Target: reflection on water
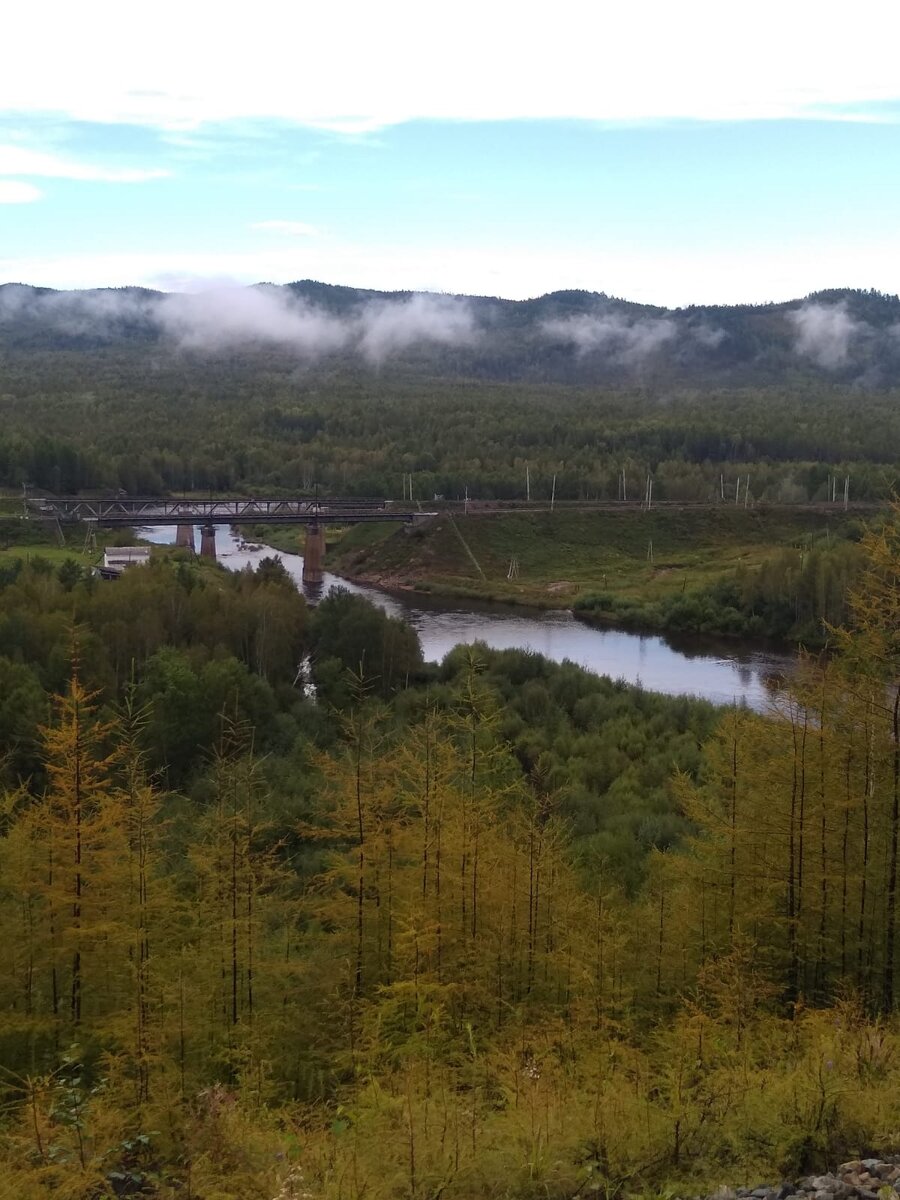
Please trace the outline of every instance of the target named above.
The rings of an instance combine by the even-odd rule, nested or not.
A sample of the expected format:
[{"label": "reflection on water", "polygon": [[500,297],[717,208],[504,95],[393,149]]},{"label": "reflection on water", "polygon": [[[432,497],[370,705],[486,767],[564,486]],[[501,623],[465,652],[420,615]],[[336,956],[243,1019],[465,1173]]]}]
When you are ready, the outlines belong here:
[{"label": "reflection on water", "polygon": [[[765,708],[792,661],[790,657],[748,647],[744,643],[679,637],[677,643],[657,636],[614,630],[596,630],[576,620],[568,610],[541,611],[494,604],[463,602],[413,594],[393,595],[371,586],[354,584],[326,572],[322,585],[302,586],[302,556],[273,551],[270,547],[243,549],[231,531],[221,526],[217,528],[217,553],[224,566],[237,570],[276,553],[311,603],[315,603],[335,585],[370,599],[390,615],[405,618],[418,632],[426,659],[438,662],[456,645],[480,640],[495,649],[519,648],[537,652],[559,663],[566,659],[591,671],[672,695],[693,694],[722,705],[742,701],[757,709]],[[172,543],[175,535],[174,527],[161,526],[142,530],[143,537],[158,543]]]}]

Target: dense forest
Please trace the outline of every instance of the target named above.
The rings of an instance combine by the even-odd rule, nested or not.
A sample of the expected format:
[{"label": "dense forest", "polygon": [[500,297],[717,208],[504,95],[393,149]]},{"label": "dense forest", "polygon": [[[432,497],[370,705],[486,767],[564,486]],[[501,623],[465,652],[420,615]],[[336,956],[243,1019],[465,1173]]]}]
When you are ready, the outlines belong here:
[{"label": "dense forest", "polygon": [[0,585],[0,740],[4,776],[0,846],[0,1056],[4,1105],[0,1128],[0,1194],[19,1197],[379,1198],[563,1197],[663,1193],[800,1173],[857,1153],[897,1149],[900,976],[897,921],[900,823],[900,514],[861,540],[862,567],[849,599],[852,632],[835,632],[836,655],[806,662],[764,715],[655,696],[520,652],[458,647],[441,665],[425,665],[413,631],[340,591],[310,612],[276,560],[234,576],[172,555],[108,584],[37,558],[5,564]]},{"label": "dense forest", "polygon": [[122,488],[131,493],[321,488],[332,493],[417,498],[525,498],[640,498],[651,475],[655,500],[781,502],[842,500],[846,480],[851,500],[883,500],[897,484],[900,301],[873,292],[833,291],[786,304],[668,311],[585,293],[556,293],[528,302],[367,292],[306,282],[283,288],[261,287],[184,297],[124,288],[69,294],[11,284],[0,286],[0,486],[65,492]]},{"label": "dense forest", "polygon": [[570,387],[421,378],[386,368],[380,372],[300,367],[288,352],[162,355],[144,350],[8,352],[0,354],[0,486],[64,492],[123,488],[131,494],[285,489],[402,498],[405,476],[412,475],[413,499],[503,498],[525,499],[527,472],[532,499],[549,500],[555,475],[557,500],[621,497],[640,499],[652,474],[655,500],[734,502],[749,476],[749,502],[841,501],[847,475],[851,500],[884,500],[898,482],[893,446],[900,444],[900,409],[895,392],[860,392],[831,384],[708,392]]}]

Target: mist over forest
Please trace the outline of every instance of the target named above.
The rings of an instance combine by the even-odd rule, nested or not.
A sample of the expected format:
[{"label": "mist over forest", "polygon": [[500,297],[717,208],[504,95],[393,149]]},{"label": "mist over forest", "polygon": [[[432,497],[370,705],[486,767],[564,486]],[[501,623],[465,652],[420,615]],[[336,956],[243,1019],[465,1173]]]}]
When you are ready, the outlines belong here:
[{"label": "mist over forest", "polygon": [[165,293],[142,288],[58,291],[13,283],[0,285],[0,349],[23,351],[152,348],[160,352],[214,356],[237,351],[280,351],[305,364],[348,362],[374,369],[399,365],[429,374],[491,380],[702,387],[762,385],[814,378],[864,388],[890,387],[900,381],[900,301],[896,295],[850,289],[823,290],[801,299],[763,305],[703,306],[670,309],[618,299],[601,292],[559,291],[524,301],[420,292],[386,292],[331,285],[305,280],[285,285],[219,286],[197,291]]}]

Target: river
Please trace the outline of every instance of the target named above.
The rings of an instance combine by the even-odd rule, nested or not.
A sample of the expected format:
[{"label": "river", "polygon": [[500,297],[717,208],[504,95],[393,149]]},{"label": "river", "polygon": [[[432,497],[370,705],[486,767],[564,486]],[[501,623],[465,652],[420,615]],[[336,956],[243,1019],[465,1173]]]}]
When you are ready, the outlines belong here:
[{"label": "river", "polygon": [[[262,558],[277,555],[310,602],[315,604],[331,587],[340,586],[365,597],[391,615],[403,618],[417,630],[426,660],[440,661],[455,645],[480,641],[495,649],[519,648],[537,652],[558,663],[566,659],[588,670],[671,695],[697,695],[718,704],[742,703],[759,710],[769,706],[779,681],[791,667],[792,657],[736,642],[686,637],[675,642],[664,637],[588,627],[565,610],[534,610],[520,607],[425,597],[415,593],[389,593],[375,587],[353,583],[326,572],[322,585],[302,585],[302,556],[280,552],[266,546],[248,551],[227,527],[217,525],[217,554],[223,566],[235,570],[257,565]],[[158,526],[139,530],[145,539],[162,545],[174,542],[174,526]],[[195,542],[199,546],[200,528],[195,529]]]}]

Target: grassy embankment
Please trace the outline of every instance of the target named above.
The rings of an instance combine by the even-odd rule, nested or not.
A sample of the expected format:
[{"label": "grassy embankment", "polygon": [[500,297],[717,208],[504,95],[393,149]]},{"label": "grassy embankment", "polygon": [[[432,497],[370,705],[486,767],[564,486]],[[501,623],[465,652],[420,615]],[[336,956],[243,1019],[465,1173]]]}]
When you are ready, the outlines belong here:
[{"label": "grassy embankment", "polygon": [[[21,499],[7,495],[0,497],[0,563],[16,558],[28,560],[38,556],[59,565],[67,559],[82,560],[85,541],[83,526],[71,527],[61,535],[58,529],[47,522],[21,519]],[[99,555],[94,553],[84,558],[85,562],[95,563]]]},{"label": "grassy embankment", "polygon": [[[67,560],[74,560],[83,567],[91,567],[102,561],[104,546],[143,544],[143,540],[131,529],[95,529],[92,542],[86,541],[87,527],[83,522],[58,526],[51,522],[36,520],[22,520],[20,516],[21,503],[5,497],[0,499],[0,563],[14,559],[42,558],[58,566]],[[154,554],[174,553],[175,547],[153,547]]]},{"label": "grassy embankment", "polygon": [[[387,524],[360,525],[328,533],[327,567],[339,575],[395,589],[413,589],[434,594],[489,599],[545,607],[567,607],[585,595],[603,591],[619,599],[651,603],[680,592],[700,589],[732,574],[739,566],[755,567],[778,549],[845,537],[858,527],[858,519],[834,514],[761,507],[746,510],[725,507],[712,509],[603,512],[568,511],[458,516],[443,515],[416,529]],[[276,548],[297,552],[301,544],[295,529],[270,529],[254,531]]]}]

